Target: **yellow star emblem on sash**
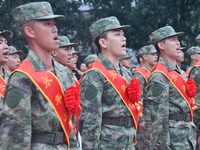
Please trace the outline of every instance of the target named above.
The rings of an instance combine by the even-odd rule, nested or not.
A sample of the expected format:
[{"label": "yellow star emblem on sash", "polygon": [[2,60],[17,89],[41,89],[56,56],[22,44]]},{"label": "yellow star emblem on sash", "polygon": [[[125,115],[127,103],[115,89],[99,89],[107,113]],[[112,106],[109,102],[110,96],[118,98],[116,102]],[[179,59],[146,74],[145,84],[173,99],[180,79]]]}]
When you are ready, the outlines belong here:
[{"label": "yellow star emblem on sash", "polygon": [[46,89],[51,86],[52,81],[53,83],[52,79],[50,79],[47,77],[41,77],[42,82],[43,80],[43,84],[44,84]]},{"label": "yellow star emblem on sash", "polygon": [[111,71],[109,72],[113,80],[115,80],[117,75],[117,73]]},{"label": "yellow star emblem on sash", "polygon": [[5,90],[5,85],[1,84],[0,85],[0,90],[3,91]]},{"label": "yellow star emblem on sash", "polygon": [[178,77],[178,75],[174,74],[172,75],[172,79],[176,81]]},{"label": "yellow star emblem on sash", "polygon": [[124,84],[122,84],[121,87],[123,94],[126,90],[126,85]]},{"label": "yellow star emblem on sash", "polygon": [[61,97],[62,99],[62,96],[58,94],[55,96],[55,100],[57,103],[56,102],[57,105],[62,104]]}]

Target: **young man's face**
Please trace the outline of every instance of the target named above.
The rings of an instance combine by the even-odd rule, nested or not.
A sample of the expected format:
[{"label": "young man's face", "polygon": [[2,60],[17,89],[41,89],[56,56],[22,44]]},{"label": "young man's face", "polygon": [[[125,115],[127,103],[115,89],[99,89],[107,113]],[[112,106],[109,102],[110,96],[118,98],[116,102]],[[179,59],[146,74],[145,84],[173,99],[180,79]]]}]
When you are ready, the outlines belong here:
[{"label": "young man's face", "polygon": [[57,61],[62,64],[62,65],[67,66],[70,64],[72,57],[72,53],[71,48],[73,47],[69,46],[64,46],[66,47],[60,47],[57,51],[56,49],[53,53],[52,51],[52,54],[56,61]]},{"label": "young man's face", "polygon": [[75,52],[73,55],[72,53],[72,57],[69,64],[69,68],[71,69],[75,69],[76,68],[76,64],[78,59],[78,56]]},{"label": "young man's face", "polygon": [[8,61],[6,63],[7,68],[12,72],[13,71],[19,66],[21,61],[20,58],[19,54],[15,53],[13,54],[9,54],[8,59]]},{"label": "young man's face", "polygon": [[143,55],[143,58],[148,65],[152,67],[153,67],[157,64],[158,58],[158,57],[157,53],[150,53],[152,54],[147,54]]},{"label": "young man's face", "polygon": [[6,38],[4,38],[4,37],[0,35],[0,65],[1,65],[5,64],[8,60],[8,57],[9,51]]},{"label": "young man's face", "polygon": [[123,30],[119,29],[118,30],[114,30],[108,31],[107,36],[107,38],[105,40],[105,45],[104,45],[107,51],[108,49],[109,53],[109,54],[113,56],[118,58],[125,55],[126,53],[126,38],[125,38]]},{"label": "young man's face", "polygon": [[41,20],[33,21],[33,25],[31,27],[32,31],[31,36],[30,38],[34,39],[35,43],[36,43],[37,47],[43,50],[51,52],[58,49],[59,47],[59,43],[57,31],[56,23],[54,19],[51,19],[47,20]]},{"label": "young man's face", "polygon": [[162,41],[161,44],[162,42],[163,53],[164,55],[172,59],[176,60],[179,54],[180,50],[180,43],[177,37],[178,36],[171,36],[173,37],[169,37]]}]

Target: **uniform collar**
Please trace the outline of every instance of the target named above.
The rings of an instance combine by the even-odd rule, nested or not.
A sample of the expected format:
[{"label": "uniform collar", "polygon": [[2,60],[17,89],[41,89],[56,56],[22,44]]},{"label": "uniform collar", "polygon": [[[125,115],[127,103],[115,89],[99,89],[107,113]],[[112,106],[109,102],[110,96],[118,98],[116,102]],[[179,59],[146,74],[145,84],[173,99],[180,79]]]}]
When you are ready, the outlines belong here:
[{"label": "uniform collar", "polygon": [[165,57],[160,56],[159,61],[159,63],[163,64],[169,71],[173,71],[176,70],[176,66],[174,66],[168,61],[164,58]]},{"label": "uniform collar", "polygon": [[102,54],[98,54],[98,58],[106,68],[112,70],[116,70],[116,69],[112,63],[103,55]]}]

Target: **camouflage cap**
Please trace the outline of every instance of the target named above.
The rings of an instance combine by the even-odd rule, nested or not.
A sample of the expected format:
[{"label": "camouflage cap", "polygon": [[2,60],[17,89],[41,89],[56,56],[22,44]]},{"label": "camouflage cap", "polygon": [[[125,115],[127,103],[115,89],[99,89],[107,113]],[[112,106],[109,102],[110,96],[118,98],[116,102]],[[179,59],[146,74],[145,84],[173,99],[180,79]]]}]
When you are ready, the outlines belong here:
[{"label": "camouflage cap", "polygon": [[72,46],[76,45],[76,43],[71,43],[68,37],[66,36],[60,36],[58,37],[59,39],[59,47]]},{"label": "camouflage cap", "polygon": [[120,57],[120,61],[124,59],[128,59],[132,57],[126,53],[124,56]]},{"label": "camouflage cap", "polygon": [[195,41],[199,47],[200,45],[200,34],[195,38]]},{"label": "camouflage cap", "polygon": [[22,55],[21,54],[23,53],[22,50],[18,50],[13,46],[9,46],[9,55],[16,54]]},{"label": "camouflage cap", "polygon": [[189,57],[190,56],[194,54],[200,54],[200,47],[198,46],[193,46],[187,50],[186,53]]},{"label": "camouflage cap", "polygon": [[138,55],[141,56],[146,54],[150,54],[158,52],[157,51],[154,45],[146,45],[148,46],[144,46],[138,50]]},{"label": "camouflage cap", "polygon": [[5,38],[7,38],[11,36],[12,34],[12,32],[8,30],[2,30],[4,31],[0,31],[0,35],[4,37]]},{"label": "camouflage cap", "polygon": [[154,44],[155,45],[162,40],[169,37],[174,36],[180,36],[184,34],[184,32],[175,32],[175,30],[170,26],[164,26],[166,27],[162,27],[158,29],[151,33],[149,37],[151,44]]},{"label": "camouflage cap", "polygon": [[89,28],[91,34],[93,38],[94,41],[98,36],[106,31],[117,29],[126,28],[124,27],[128,27],[131,25],[120,25],[120,23],[118,19],[116,17],[112,16],[111,17],[103,18],[98,20],[92,24]]},{"label": "camouflage cap", "polygon": [[60,18],[64,18],[64,16],[62,15],[54,15],[52,8],[49,2],[32,2],[30,3],[26,3],[28,4],[21,5],[15,8],[14,9],[12,13],[17,26],[20,27],[22,27],[24,24],[33,20],[42,20],[49,19]]},{"label": "camouflage cap", "polygon": [[98,58],[96,54],[91,54],[87,56],[84,60],[84,62],[86,65],[87,66],[91,63],[93,62]]}]

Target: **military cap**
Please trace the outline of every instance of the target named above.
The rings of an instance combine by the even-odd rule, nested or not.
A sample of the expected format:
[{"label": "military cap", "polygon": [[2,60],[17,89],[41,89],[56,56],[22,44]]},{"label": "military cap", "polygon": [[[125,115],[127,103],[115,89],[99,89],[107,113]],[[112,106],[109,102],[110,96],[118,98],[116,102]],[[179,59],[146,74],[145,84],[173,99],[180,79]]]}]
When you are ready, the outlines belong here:
[{"label": "military cap", "polygon": [[105,32],[110,30],[119,29],[131,26],[129,25],[120,25],[120,23],[118,19],[116,17],[112,16],[111,17],[103,18],[98,20],[92,24],[89,28],[91,34],[93,38],[94,41],[100,34],[101,34]]},{"label": "military cap", "polygon": [[200,33],[195,39],[196,42],[199,47],[200,45]]},{"label": "military cap", "polygon": [[131,56],[126,53],[124,56],[120,57],[120,60],[127,59],[131,58]]},{"label": "military cap", "polygon": [[9,55],[16,54],[22,55],[21,54],[23,53],[22,50],[18,50],[13,46],[9,46]]},{"label": "military cap", "polygon": [[200,47],[198,46],[193,46],[187,50],[186,53],[189,57],[190,56],[194,54],[200,54]]},{"label": "military cap", "polygon": [[150,54],[158,52],[157,51],[154,45],[146,45],[148,46],[144,46],[138,50],[138,55],[141,56],[146,54]]},{"label": "military cap", "polygon": [[67,36],[60,36],[58,37],[59,39],[59,47],[69,46],[73,46],[77,44],[75,43],[71,43]]},{"label": "military cap", "polygon": [[42,20],[49,19],[60,18],[64,18],[64,16],[62,15],[54,15],[52,8],[49,2],[33,2],[18,6],[15,8],[14,8],[12,13],[17,26],[20,28],[21,27],[26,23],[31,21],[34,20]]},{"label": "military cap", "polygon": [[0,35],[4,37],[5,38],[7,38],[11,36],[12,34],[12,32],[8,30],[2,30],[4,31],[0,31]]},{"label": "military cap", "polygon": [[95,61],[97,59],[97,55],[95,54],[91,54],[87,56],[84,60],[84,62],[86,65],[87,66],[91,63]]},{"label": "military cap", "polygon": [[162,40],[169,37],[174,36],[180,36],[184,34],[184,32],[175,32],[175,30],[170,26],[164,26],[166,27],[162,27],[158,29],[151,33],[149,37],[151,44],[155,44],[154,45],[161,41]]}]

